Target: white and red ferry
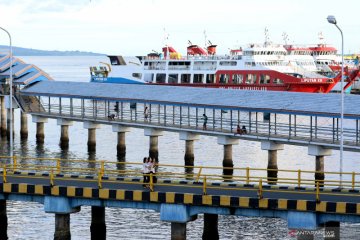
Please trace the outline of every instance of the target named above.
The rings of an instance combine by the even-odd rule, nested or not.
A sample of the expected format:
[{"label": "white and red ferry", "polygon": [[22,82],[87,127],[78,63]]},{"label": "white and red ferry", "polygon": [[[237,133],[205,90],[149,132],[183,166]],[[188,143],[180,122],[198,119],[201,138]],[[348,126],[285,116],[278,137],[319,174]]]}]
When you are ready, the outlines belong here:
[{"label": "white and red ferry", "polygon": [[[162,53],[151,53],[144,57],[108,56],[111,62],[107,66],[97,67],[90,67],[91,77],[91,82],[126,83],[143,83],[165,85],[173,85],[197,87],[225,88],[234,89],[287,91],[304,92],[317,92],[328,93],[340,80],[340,74],[332,78],[321,75],[304,67],[294,66],[288,58],[288,51],[281,45],[267,43],[263,44],[250,44],[247,48],[231,50],[230,55],[224,56],[216,55],[216,45],[209,44],[205,50],[197,45],[190,44],[187,48],[187,56],[183,57],[175,49],[170,46],[164,47]],[[347,74],[348,82],[352,82],[356,77],[359,71],[356,69]],[[346,87],[351,86],[347,84]]]}]

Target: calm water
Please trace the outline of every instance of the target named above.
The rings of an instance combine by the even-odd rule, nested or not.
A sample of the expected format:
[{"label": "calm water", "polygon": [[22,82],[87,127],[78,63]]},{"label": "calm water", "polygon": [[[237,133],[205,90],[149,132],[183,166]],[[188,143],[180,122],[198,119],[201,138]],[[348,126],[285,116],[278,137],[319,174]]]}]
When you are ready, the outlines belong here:
[{"label": "calm water", "polygon": [[[31,156],[41,156],[84,159],[91,158],[116,161],[116,133],[111,132],[111,126],[103,126],[97,132],[97,150],[95,156],[90,156],[87,152],[87,130],[83,128],[81,123],[74,123],[69,132],[70,146],[68,151],[62,151],[59,147],[60,129],[55,120],[50,120],[45,126],[45,145],[37,146],[35,142],[35,126],[29,116],[29,137],[27,142],[21,142],[19,138],[19,112],[15,111],[15,154],[19,154]],[[106,208],[107,239],[170,239],[170,224],[159,220],[159,213],[146,210]],[[8,210],[9,225],[8,232],[10,239],[52,239],[54,231],[54,215],[45,213],[41,204],[8,201]],[[221,239],[291,239],[288,234],[287,224],[285,220],[270,218],[256,218],[225,216],[219,216],[219,233]],[[106,57],[20,57],[27,63],[35,64],[51,75],[56,81],[89,81],[89,66],[96,65],[102,61],[107,61]],[[235,167],[267,168],[267,152],[260,149],[260,142],[240,141],[239,145],[233,147],[233,158]],[[307,147],[285,146],[285,150],[278,152],[278,168],[283,169],[315,170],[315,158],[307,155]],[[195,165],[222,166],[223,150],[213,137],[202,136],[194,145],[195,159]],[[184,142],[179,140],[178,134],[166,132],[159,139],[159,158],[161,163],[172,164],[183,164],[184,150]],[[127,149],[127,161],[140,162],[143,156],[148,155],[149,140],[140,129],[133,129],[126,135]],[[80,212],[71,215],[71,229],[72,239],[90,239],[90,207],[82,207]],[[344,171],[360,171],[360,159],[358,153],[344,152]],[[187,228],[188,239],[201,239],[203,222],[201,214],[196,221],[188,223]],[[360,231],[358,224],[341,224],[342,239],[358,239]],[[325,171],[337,171],[339,167],[339,156],[338,151],[333,151],[333,155],[325,158]],[[7,154],[7,141],[1,138],[0,155]]]}]

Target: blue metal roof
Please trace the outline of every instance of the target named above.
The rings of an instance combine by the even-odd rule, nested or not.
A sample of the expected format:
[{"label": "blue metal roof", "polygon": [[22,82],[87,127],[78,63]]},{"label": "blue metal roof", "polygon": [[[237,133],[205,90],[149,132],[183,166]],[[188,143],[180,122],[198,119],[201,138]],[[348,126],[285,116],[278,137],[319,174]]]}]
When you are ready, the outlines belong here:
[{"label": "blue metal roof", "polygon": [[[45,82],[39,82],[23,89],[21,93],[27,95],[35,95],[74,98],[91,99],[100,99],[118,101],[130,101],[167,104],[172,105],[181,105],[216,108],[223,109],[239,109],[249,111],[285,113],[304,115],[333,116],[338,117],[340,112],[340,94],[301,93],[272,91],[252,91],[229,89],[221,89],[194,87],[183,87],[150,85],[97,83],[71,82],[63,82],[47,81]],[[349,118],[360,118],[360,95],[345,95],[345,116]]]},{"label": "blue metal roof", "polygon": [[[30,64],[26,64],[20,59],[16,57],[12,57],[11,61],[13,74],[14,80],[13,78],[13,83],[16,84],[24,85],[39,81],[54,80],[50,76],[39,68],[34,65]],[[0,81],[3,81],[10,76],[10,61],[9,54],[4,54],[0,53]]]}]

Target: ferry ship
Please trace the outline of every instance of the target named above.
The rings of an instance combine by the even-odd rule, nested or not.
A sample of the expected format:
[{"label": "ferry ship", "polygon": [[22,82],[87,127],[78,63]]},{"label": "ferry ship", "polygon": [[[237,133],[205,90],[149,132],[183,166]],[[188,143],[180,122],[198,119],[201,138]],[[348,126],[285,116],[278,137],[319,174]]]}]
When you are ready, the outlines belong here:
[{"label": "ferry ship", "polygon": [[[317,73],[303,67],[292,64],[287,57],[289,52],[282,45],[272,44],[268,42],[261,44],[251,44],[245,49],[237,49],[231,50],[229,55],[225,56],[216,55],[216,45],[209,43],[205,50],[197,45],[190,44],[187,48],[187,56],[183,57],[172,46],[166,46],[162,49],[162,53],[151,53],[146,56],[140,57],[108,56],[110,60],[110,64],[98,67],[90,67],[91,77],[91,82],[123,83],[173,85],[197,87],[225,88],[234,89],[286,91],[321,93],[328,93],[339,82],[341,77],[339,72],[336,77],[328,77]],[[345,88],[351,87],[351,82],[353,82],[360,70],[356,69],[347,74],[347,83]]]}]

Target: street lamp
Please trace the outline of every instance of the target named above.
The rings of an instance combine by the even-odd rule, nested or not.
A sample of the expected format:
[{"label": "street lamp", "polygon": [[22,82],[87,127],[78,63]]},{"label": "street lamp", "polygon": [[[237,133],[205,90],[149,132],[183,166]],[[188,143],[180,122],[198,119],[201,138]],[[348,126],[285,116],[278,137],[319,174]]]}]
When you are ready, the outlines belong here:
[{"label": "street lamp", "polygon": [[1,27],[0,28],[0,29],[6,32],[9,38],[10,44],[9,43],[10,54],[9,59],[10,65],[9,70],[10,68],[9,85],[10,91],[9,98],[10,116],[9,115],[10,123],[10,149],[9,149],[11,160],[13,157],[13,124],[12,105],[12,101],[13,97],[12,88],[13,82],[12,63],[12,41],[10,33],[5,29]]},{"label": "street lamp", "polygon": [[337,27],[341,34],[342,44],[342,54],[341,77],[341,109],[340,128],[340,187],[342,187],[343,178],[342,174],[343,170],[343,128],[344,108],[344,91],[343,86],[344,78],[343,80],[344,64],[344,44],[343,33],[342,31],[337,24],[336,18],[332,15],[328,15],[327,19],[330,24],[334,24]]}]

